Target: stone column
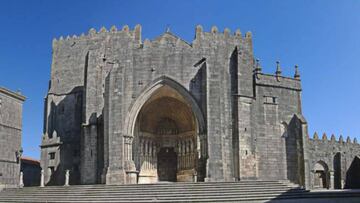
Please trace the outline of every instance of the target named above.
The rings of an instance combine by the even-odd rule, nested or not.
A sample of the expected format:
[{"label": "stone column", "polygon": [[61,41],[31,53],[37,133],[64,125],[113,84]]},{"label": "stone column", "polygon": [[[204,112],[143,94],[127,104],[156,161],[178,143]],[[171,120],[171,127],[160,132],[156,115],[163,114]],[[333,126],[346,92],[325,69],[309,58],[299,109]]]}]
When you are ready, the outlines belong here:
[{"label": "stone column", "polygon": [[152,147],[153,151],[152,156],[152,169],[156,169],[157,167],[156,168],[157,162],[157,153],[156,149],[157,151],[156,147],[156,143],[154,142],[153,141],[153,146]]},{"label": "stone column", "polygon": [[41,176],[40,187],[44,187],[45,186],[44,181],[44,171],[42,168],[41,172]]},{"label": "stone column", "polygon": [[182,154],[181,163],[181,169],[186,169],[185,161],[186,153],[186,148],[185,141],[181,141]]},{"label": "stone column", "polygon": [[155,143],[154,148],[155,155],[153,156],[155,157],[154,164],[154,168],[157,169],[157,165],[158,159],[157,158],[158,150],[157,143]]},{"label": "stone column", "polygon": [[149,142],[149,159],[148,163],[149,165],[148,169],[151,170],[152,168],[152,164],[153,150],[152,146],[153,144],[151,140]]},{"label": "stone column", "polygon": [[329,173],[330,182],[329,189],[334,189],[334,171],[332,170],[330,170]]},{"label": "stone column", "polygon": [[24,187],[23,178],[23,173],[21,170],[20,175],[19,187],[22,188]]},{"label": "stone column", "polygon": [[139,170],[141,170],[141,167],[144,160],[144,140],[142,139],[140,139],[139,144],[140,142],[139,152],[140,150],[139,155],[140,153],[139,160]]},{"label": "stone column", "polygon": [[135,164],[133,160],[132,159],[132,146],[133,136],[124,135],[124,157],[126,178],[126,183],[129,184],[136,184],[137,182],[137,176],[138,172],[136,170]]},{"label": "stone column", "polygon": [[149,145],[148,142],[149,142],[146,138],[144,141],[144,169],[147,170],[148,168],[147,169],[148,161],[148,149]]},{"label": "stone column", "polygon": [[182,151],[181,147],[181,143],[179,140],[177,144],[178,149],[177,152],[178,156],[177,163],[178,161],[177,166],[178,171],[182,170],[181,169],[181,155]]}]

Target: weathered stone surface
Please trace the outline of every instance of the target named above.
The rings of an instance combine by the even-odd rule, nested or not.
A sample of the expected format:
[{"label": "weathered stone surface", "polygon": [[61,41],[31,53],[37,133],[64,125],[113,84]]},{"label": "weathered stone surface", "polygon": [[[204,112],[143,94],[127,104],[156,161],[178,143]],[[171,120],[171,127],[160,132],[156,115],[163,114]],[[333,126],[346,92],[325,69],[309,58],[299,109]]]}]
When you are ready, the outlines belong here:
[{"label": "weathered stone surface", "polygon": [[[156,182],[160,180],[185,181],[232,181],[250,179],[273,180],[288,180],[307,187],[312,186],[311,182],[314,178],[311,174],[312,167],[319,157],[313,154],[333,153],[330,148],[314,149],[314,143],[308,140],[307,123],[302,114],[301,105],[301,84],[299,72],[296,65],[295,78],[282,76],[279,63],[275,75],[262,73],[259,62],[254,63],[254,58],[251,33],[247,32],[243,38],[239,29],[233,36],[227,28],[221,34],[215,26],[208,32],[203,31],[201,26],[196,27],[195,38],[191,44],[179,38],[168,30],[155,39],[142,41],[141,26],[137,25],[132,31],[127,25],[122,30],[102,28],[98,33],[92,28],[87,35],[53,41],[53,59],[49,91],[45,101],[45,111],[44,132],[41,149],[41,162],[47,184],[64,184],[65,171],[70,170],[70,184],[90,184],[99,183],[114,184]],[[348,157],[358,155],[355,150],[349,151]],[[174,158],[175,167],[160,160],[172,162]],[[354,144],[344,143],[347,149]]]},{"label": "weathered stone surface", "polygon": [[22,105],[25,100],[24,96],[17,92],[13,92],[7,89],[0,87],[0,187],[16,187],[19,185],[20,175],[20,160],[22,153],[21,143],[22,127]]}]

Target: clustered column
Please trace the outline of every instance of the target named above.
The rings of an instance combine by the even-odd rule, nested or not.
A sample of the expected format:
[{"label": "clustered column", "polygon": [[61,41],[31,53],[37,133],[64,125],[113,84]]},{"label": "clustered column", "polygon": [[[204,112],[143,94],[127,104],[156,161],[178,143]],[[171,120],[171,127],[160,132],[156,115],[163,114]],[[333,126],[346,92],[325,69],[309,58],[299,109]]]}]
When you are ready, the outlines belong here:
[{"label": "clustered column", "polygon": [[130,136],[126,136],[125,134],[124,139],[124,144],[125,142],[124,151],[124,155],[125,161],[128,161],[132,159],[131,154],[132,156],[132,137]]},{"label": "clustered column", "polygon": [[135,184],[137,181],[137,173],[135,165],[133,160],[132,159],[132,144],[133,138],[132,136],[124,135],[124,158],[125,162],[126,178],[126,183],[131,184]]},{"label": "clustered column", "polygon": [[146,139],[146,138],[140,140],[140,156],[141,170],[153,170],[157,168],[157,149],[156,142],[150,139]]},{"label": "clustered column", "polygon": [[178,158],[178,171],[182,170],[186,170],[195,168],[196,158],[196,152],[195,141],[192,139],[188,139],[184,140],[179,140],[177,144]]}]

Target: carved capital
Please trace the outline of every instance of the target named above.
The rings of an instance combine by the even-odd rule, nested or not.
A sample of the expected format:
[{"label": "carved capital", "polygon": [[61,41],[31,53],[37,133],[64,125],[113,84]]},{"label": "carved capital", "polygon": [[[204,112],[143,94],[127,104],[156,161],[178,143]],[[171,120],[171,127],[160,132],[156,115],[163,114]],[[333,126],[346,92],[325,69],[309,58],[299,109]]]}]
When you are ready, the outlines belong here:
[{"label": "carved capital", "polygon": [[125,135],[123,135],[124,139],[124,143],[130,145],[132,144],[133,140],[133,136]]}]

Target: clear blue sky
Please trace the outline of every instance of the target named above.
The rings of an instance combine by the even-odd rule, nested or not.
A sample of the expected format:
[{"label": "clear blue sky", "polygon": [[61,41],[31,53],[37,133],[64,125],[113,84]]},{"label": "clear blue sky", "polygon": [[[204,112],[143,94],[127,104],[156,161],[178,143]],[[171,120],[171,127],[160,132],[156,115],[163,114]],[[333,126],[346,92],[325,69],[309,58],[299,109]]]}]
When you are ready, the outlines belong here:
[{"label": "clear blue sky", "polygon": [[234,31],[239,27],[243,33],[250,30],[253,34],[255,56],[261,60],[264,72],[275,73],[275,60],[280,60],[285,75],[293,76],[293,65],[298,64],[301,72],[303,91],[303,112],[308,122],[311,136],[315,131],[335,134],[360,138],[360,78],[360,1],[356,0],[339,1],[333,0],[317,0],[287,1],[283,0],[229,1],[224,0],[218,1],[199,0],[155,1],[146,0],[140,1],[79,1],[1,0],[0,5],[0,85],[15,90],[20,89],[27,98],[24,105],[23,128],[23,147],[25,156],[39,158],[39,148],[43,125],[43,101],[46,94],[51,64],[51,43],[53,38],[87,32],[92,26],[98,30],[102,26],[109,28],[113,25],[120,27],[127,24],[132,28],[139,23],[143,28],[143,39],[147,38],[152,39],[163,32],[168,24],[172,32],[189,42],[193,40],[195,25],[201,24],[208,32],[213,24],[221,31],[226,27]]}]

